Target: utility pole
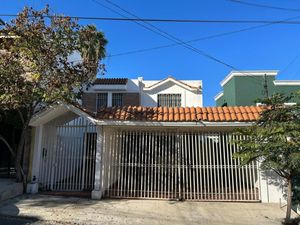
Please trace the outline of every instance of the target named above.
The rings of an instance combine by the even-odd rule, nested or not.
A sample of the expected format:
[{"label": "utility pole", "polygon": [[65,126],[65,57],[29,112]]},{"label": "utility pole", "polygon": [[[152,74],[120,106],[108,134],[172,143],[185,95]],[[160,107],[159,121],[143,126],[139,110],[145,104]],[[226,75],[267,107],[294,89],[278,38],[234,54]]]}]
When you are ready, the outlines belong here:
[{"label": "utility pole", "polygon": [[264,76],[264,87],[263,85],[264,89],[264,93],[266,98],[269,98],[268,87],[267,81],[267,77],[265,73]]}]

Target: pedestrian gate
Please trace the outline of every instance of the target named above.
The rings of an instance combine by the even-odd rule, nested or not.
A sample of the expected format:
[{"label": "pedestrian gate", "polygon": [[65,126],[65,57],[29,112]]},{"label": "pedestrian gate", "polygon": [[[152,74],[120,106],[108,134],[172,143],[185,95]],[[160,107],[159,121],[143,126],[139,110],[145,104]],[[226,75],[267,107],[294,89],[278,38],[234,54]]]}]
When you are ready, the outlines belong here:
[{"label": "pedestrian gate", "polygon": [[63,124],[58,121],[53,121],[49,124],[44,126],[43,144],[42,145],[41,160],[40,175],[38,179],[43,191],[91,191],[94,186],[95,163],[96,143],[96,138],[97,138],[95,125],[82,118],[77,118]]},{"label": "pedestrian gate", "polygon": [[245,166],[240,166],[240,159],[234,159],[233,154],[239,149],[231,140],[245,138],[229,133],[214,133],[195,131],[184,131],[172,130],[166,131],[146,129],[139,130],[121,129],[105,129],[104,136],[103,163],[102,168],[102,187],[105,197],[124,198],[180,199],[206,201],[259,201],[259,196],[258,171],[256,162]]}]

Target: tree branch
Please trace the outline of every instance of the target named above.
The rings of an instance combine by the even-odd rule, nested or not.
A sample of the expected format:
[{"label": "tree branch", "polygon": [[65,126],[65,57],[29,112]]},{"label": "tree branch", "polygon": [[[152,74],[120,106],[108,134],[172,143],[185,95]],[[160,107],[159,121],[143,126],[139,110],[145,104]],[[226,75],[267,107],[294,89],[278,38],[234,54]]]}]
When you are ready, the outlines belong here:
[{"label": "tree branch", "polygon": [[17,111],[19,115],[23,125],[25,124],[25,122],[22,112],[18,109]]},{"label": "tree branch", "polygon": [[13,150],[13,149],[1,134],[0,136],[0,140],[6,145],[13,157],[14,159],[16,156],[16,155],[14,151]]}]

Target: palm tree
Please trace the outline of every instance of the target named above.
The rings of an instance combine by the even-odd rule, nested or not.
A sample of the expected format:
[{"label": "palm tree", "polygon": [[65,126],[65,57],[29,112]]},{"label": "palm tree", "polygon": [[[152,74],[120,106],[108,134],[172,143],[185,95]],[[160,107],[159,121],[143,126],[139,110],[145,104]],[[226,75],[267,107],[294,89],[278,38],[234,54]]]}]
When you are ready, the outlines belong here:
[{"label": "palm tree", "polygon": [[101,32],[97,31],[96,27],[92,25],[89,25],[80,30],[79,37],[79,49],[83,62],[91,66],[91,70],[94,74],[96,76],[99,66],[100,60],[104,58],[106,54],[105,49],[105,45],[108,43],[104,36],[105,35]]}]

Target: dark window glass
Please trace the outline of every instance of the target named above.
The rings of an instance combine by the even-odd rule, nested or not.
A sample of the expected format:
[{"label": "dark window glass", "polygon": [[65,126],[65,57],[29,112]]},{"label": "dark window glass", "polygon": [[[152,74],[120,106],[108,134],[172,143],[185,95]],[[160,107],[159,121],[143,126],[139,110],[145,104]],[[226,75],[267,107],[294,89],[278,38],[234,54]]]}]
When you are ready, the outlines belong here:
[{"label": "dark window glass", "polygon": [[98,93],[97,96],[97,109],[99,109],[101,107],[107,107],[107,103],[108,95],[107,93]]},{"label": "dark window glass", "polygon": [[112,106],[123,106],[123,94],[121,93],[113,93],[112,96]]}]

